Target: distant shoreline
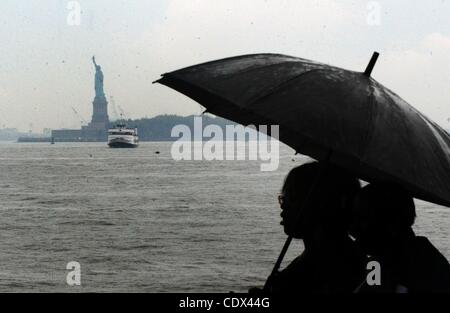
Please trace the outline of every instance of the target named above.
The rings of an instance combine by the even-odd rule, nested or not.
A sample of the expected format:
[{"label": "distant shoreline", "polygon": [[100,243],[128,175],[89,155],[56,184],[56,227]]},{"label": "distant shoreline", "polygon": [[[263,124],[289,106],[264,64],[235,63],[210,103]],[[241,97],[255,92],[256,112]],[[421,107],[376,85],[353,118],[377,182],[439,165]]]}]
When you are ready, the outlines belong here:
[{"label": "distant shoreline", "polygon": [[[129,127],[138,128],[139,136],[141,141],[155,142],[168,141],[175,141],[178,139],[171,137],[172,128],[177,125],[183,124],[193,129],[195,115],[186,116],[170,115],[159,115],[152,118],[128,119],[112,121],[109,124],[110,129],[119,122],[124,123]],[[0,128],[0,141],[18,141],[22,143],[41,142],[51,142],[51,135],[37,134],[33,133],[27,134],[13,129],[1,130]],[[226,125],[234,125],[237,124],[219,117],[214,117],[207,115],[202,115],[204,126],[214,124],[224,129]],[[55,137],[55,142],[95,142],[97,141],[83,140],[75,138],[69,138],[59,139]]]}]

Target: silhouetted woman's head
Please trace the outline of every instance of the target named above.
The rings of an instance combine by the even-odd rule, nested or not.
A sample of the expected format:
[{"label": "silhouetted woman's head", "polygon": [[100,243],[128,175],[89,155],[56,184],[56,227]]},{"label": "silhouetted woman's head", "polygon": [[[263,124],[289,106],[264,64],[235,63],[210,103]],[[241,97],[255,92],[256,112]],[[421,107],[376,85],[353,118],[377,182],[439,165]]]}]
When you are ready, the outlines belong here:
[{"label": "silhouetted woman's head", "polygon": [[369,253],[376,253],[388,246],[397,239],[405,236],[411,234],[411,228],[414,223],[416,215],[414,201],[410,194],[398,186],[387,184],[369,184],[360,190],[355,199],[355,203],[353,213],[353,222],[351,228],[351,234],[360,241],[363,246],[367,249]]},{"label": "silhouetted woman's head", "polygon": [[[317,162],[302,165],[291,170],[287,176],[281,191],[280,200],[282,221],[281,223],[284,227],[285,233],[296,238],[304,238],[305,234],[319,227],[326,227],[330,229],[346,231],[348,228],[351,209],[351,205],[354,197],[360,188],[360,185],[358,180],[345,171],[328,163],[317,181],[321,165]],[[315,188],[310,188],[317,182]]]}]

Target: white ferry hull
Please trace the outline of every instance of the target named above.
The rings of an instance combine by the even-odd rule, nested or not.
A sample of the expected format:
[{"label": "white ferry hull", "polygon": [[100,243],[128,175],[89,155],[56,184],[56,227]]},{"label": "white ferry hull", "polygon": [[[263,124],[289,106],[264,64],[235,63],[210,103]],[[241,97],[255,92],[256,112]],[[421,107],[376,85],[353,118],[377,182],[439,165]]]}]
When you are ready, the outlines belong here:
[{"label": "white ferry hull", "polygon": [[117,139],[113,139],[108,142],[108,146],[111,148],[137,148],[139,144],[135,142],[133,142],[119,138],[115,138]]},{"label": "white ferry hull", "polygon": [[134,148],[138,147],[139,140],[137,132],[137,128],[132,129],[126,128],[124,124],[118,124],[116,128],[110,129],[108,132],[108,146],[112,148]]}]

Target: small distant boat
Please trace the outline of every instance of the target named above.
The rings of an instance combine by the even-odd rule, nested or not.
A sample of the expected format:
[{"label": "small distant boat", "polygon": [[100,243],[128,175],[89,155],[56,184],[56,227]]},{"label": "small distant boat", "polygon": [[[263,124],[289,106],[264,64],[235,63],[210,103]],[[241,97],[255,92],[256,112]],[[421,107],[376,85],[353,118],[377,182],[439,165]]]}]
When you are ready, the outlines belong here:
[{"label": "small distant boat", "polygon": [[136,148],[139,144],[139,140],[137,128],[127,128],[125,124],[117,124],[116,126],[108,131],[108,146],[111,148]]}]

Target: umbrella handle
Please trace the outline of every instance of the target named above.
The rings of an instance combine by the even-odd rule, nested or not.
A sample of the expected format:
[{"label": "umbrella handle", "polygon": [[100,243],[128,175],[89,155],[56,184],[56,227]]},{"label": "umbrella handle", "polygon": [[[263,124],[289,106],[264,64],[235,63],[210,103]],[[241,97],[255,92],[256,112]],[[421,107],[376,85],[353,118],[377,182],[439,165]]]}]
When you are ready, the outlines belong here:
[{"label": "umbrella handle", "polygon": [[[332,151],[329,151],[326,156],[324,161],[322,161],[319,171],[314,179],[313,183],[309,189],[305,199],[302,204],[302,208],[308,206],[315,191],[328,166],[329,161],[331,157]],[[278,272],[285,255],[292,241],[293,237],[289,235],[285,242],[278,258],[271,273],[267,279],[263,288],[263,291],[268,292],[270,291],[273,279]],[[298,222],[299,216],[298,214],[296,222]]]},{"label": "umbrella handle", "polygon": [[272,282],[273,279],[278,272],[285,255],[291,243],[293,238],[292,236],[288,236],[288,237],[285,242],[278,258],[271,273],[267,279],[263,288],[263,291],[265,291],[269,292],[271,288]]}]

